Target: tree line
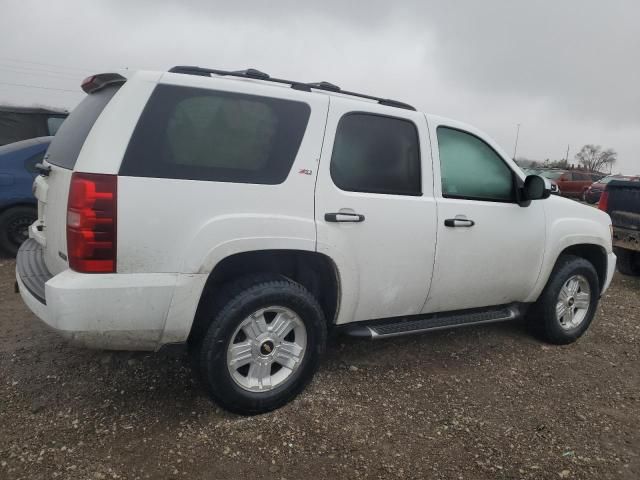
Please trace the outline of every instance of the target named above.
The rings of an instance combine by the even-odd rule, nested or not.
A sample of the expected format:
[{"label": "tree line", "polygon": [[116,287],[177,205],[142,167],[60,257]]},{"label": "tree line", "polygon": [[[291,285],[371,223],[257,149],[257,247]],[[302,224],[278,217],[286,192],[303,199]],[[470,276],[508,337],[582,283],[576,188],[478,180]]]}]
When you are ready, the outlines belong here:
[{"label": "tree line", "polygon": [[[575,156],[575,163],[582,169],[592,172],[611,172],[613,167],[617,160],[617,152],[611,148],[603,149],[601,145],[588,144],[583,146]],[[558,168],[567,169],[572,168],[572,165],[567,159],[551,160],[547,158],[545,161],[538,161],[523,159],[518,159],[518,163],[525,164],[531,168]]]}]

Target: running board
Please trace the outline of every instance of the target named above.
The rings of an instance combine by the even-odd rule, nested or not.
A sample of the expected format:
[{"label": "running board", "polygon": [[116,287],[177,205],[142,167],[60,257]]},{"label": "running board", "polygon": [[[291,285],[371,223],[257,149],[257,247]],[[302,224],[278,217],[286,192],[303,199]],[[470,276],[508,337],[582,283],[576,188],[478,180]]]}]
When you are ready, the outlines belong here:
[{"label": "running board", "polygon": [[507,305],[488,309],[478,309],[422,315],[407,317],[401,317],[365,322],[359,322],[343,327],[343,333],[355,337],[376,339],[431,331],[465,326],[514,320],[521,316],[521,309],[516,305]]}]

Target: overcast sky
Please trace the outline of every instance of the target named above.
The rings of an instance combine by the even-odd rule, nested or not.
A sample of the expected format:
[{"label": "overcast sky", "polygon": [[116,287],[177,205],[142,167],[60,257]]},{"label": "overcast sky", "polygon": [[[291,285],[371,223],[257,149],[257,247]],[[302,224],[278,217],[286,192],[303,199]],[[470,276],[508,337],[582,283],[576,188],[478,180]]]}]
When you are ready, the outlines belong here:
[{"label": "overcast sky", "polygon": [[57,1],[0,0],[0,102],[35,104],[72,108],[83,96],[78,86],[85,75],[124,68],[166,69],[180,63],[228,69],[257,68],[273,75],[307,81],[327,80],[348,89],[409,102],[421,110],[472,123],[496,139],[509,153],[513,152],[517,123],[521,124],[517,155],[539,160],[563,158],[570,144],[570,160],[581,146],[590,142],[619,151],[617,171],[640,174],[640,2],[635,0],[475,1],[349,1],[345,0],[260,2],[256,1],[168,0]]}]

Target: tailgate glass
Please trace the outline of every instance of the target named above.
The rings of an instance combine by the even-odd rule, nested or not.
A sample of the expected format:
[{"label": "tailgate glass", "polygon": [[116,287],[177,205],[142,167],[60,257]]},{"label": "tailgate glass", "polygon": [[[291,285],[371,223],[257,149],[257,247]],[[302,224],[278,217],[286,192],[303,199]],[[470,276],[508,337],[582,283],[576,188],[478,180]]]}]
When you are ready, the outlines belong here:
[{"label": "tailgate glass", "polygon": [[66,169],[73,169],[83,144],[95,122],[105,107],[117,91],[121,85],[116,85],[101,90],[86,96],[82,102],[73,110],[71,114],[62,124],[56,134],[48,150],[46,158],[47,162]]}]

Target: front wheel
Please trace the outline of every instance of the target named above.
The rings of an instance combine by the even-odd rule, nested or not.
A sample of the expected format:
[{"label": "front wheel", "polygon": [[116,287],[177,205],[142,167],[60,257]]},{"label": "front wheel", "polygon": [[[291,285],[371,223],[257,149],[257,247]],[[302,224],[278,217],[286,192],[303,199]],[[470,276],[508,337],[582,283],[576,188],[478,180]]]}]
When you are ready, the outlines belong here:
[{"label": "front wheel", "polygon": [[600,294],[597,272],[591,263],[582,258],[571,255],[562,255],[558,261],[544,290],[529,314],[529,319],[540,336],[546,341],[556,344],[567,344],[573,342],[583,335],[591,323],[595,314]]},{"label": "front wheel", "polygon": [[312,294],[300,285],[286,278],[277,276],[270,278],[257,276],[247,278],[227,288],[225,305],[217,312],[211,312],[214,318],[200,346],[199,358],[201,375],[212,399],[229,411],[247,415],[263,413],[284,405],[300,393],[313,377],[325,347],[327,330],[323,312]]}]

